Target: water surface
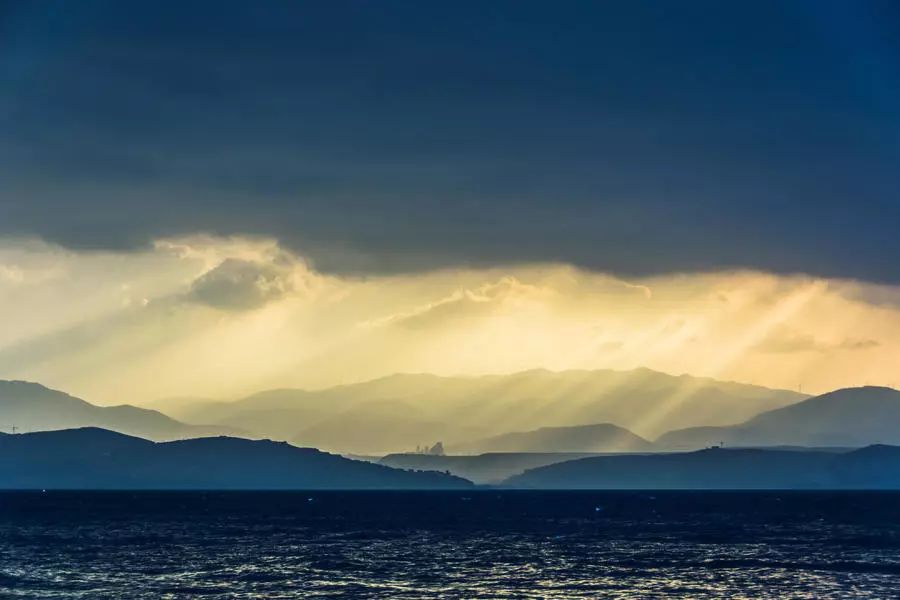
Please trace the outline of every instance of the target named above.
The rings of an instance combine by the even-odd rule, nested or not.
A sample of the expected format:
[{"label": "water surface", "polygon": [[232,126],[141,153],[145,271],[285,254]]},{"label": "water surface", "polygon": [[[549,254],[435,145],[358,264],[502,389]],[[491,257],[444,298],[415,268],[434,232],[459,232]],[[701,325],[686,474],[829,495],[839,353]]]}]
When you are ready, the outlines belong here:
[{"label": "water surface", "polygon": [[554,492],[481,490],[472,492],[0,492],[0,596],[88,598],[292,597],[417,598],[647,598],[680,596],[694,598],[884,598],[900,596],[900,494],[885,492]]}]

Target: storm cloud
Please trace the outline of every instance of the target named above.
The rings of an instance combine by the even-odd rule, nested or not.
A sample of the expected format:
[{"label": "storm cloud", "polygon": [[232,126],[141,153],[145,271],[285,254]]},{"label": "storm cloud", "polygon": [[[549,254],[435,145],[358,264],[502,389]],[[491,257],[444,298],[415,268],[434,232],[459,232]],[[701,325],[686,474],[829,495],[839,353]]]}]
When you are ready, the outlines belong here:
[{"label": "storm cloud", "polygon": [[[775,2],[470,3],[370,2],[129,4],[89,1],[2,4],[0,14],[0,236],[36,236],[73,249],[147,249],[155,240],[198,233],[268,236],[326,273],[384,273],[542,262],[564,263],[626,276],[739,268],[900,283],[900,200],[900,9],[892,2],[817,3]],[[197,295],[214,283],[214,299],[257,303],[260,276],[241,269],[198,283]]]},{"label": "storm cloud", "polygon": [[192,301],[210,305],[217,308],[238,310],[257,308],[271,301],[277,300],[294,291],[294,285],[288,273],[276,267],[233,258],[226,260],[194,281],[186,298]]}]

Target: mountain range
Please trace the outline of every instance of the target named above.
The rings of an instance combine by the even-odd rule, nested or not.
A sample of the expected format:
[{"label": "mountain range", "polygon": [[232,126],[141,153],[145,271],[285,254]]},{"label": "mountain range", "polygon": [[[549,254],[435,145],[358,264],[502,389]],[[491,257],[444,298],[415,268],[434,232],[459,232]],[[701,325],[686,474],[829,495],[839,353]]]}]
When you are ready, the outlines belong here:
[{"label": "mountain range", "polygon": [[[572,453],[682,451],[717,445],[752,447],[791,446],[822,447],[859,447],[871,444],[900,444],[900,391],[881,387],[846,388],[811,398],[788,392],[682,376],[676,377],[641,369],[633,371],[574,371],[558,373],[534,371],[505,376],[447,378],[428,375],[397,375],[363,383],[315,391],[269,390],[231,403],[186,399],[172,418],[158,411],[126,405],[102,407],[38,384],[18,381],[0,381],[0,429],[24,431],[51,430],[95,426],[158,441],[222,435],[287,440],[296,445],[349,454],[380,456],[408,452],[417,446],[441,441],[451,454],[516,453]],[[674,428],[649,441],[616,421],[588,421],[596,415],[614,416],[646,427],[649,422],[690,423],[690,427]],[[731,422],[722,424],[731,408]],[[534,423],[533,429],[518,425]]]},{"label": "mountain range", "polygon": [[[470,456],[433,456],[418,454],[394,454],[383,457],[381,463],[405,468],[445,470],[478,483],[496,483],[528,469],[562,463],[600,453],[641,454],[702,449],[717,446],[776,449],[787,451],[827,450],[826,455],[874,444],[900,444],[900,392],[889,388],[863,387],[844,389],[810,398],[790,406],[765,412],[741,424],[728,427],[699,427],[673,431],[650,443],[621,428],[608,424],[575,427],[543,428],[532,431],[511,433],[448,449],[455,454],[470,454]],[[774,458],[781,455],[766,454],[764,458]],[[791,454],[789,460],[799,460]]]},{"label": "mountain range", "polygon": [[[0,434],[0,489],[148,489],[257,490],[386,489],[467,490],[473,482],[432,469],[410,470],[344,458],[309,448],[299,448],[284,442],[217,437],[158,443],[97,428],[86,428],[18,434]],[[841,452],[801,450],[711,448],[693,452],[566,457],[560,462],[532,468],[498,481],[502,487],[532,489],[900,489],[900,446],[874,445],[860,449]],[[518,459],[520,467],[541,464],[546,455],[526,454],[468,457],[419,456],[427,461],[468,461],[471,472],[487,477],[492,456],[508,459],[496,466],[503,468]],[[409,467],[387,457],[383,461],[399,467]]]},{"label": "mountain range", "polygon": [[67,429],[83,427],[97,427],[159,441],[222,435],[244,435],[243,429],[227,426],[187,425],[157,411],[126,405],[100,407],[60,391],[50,389],[40,384],[21,381],[0,381],[0,428],[10,430],[14,427],[21,432]]},{"label": "mountain range", "polygon": [[553,372],[539,369],[508,375],[472,377],[449,377],[399,374],[361,383],[318,390],[270,390],[230,402],[199,401],[159,404],[173,417],[189,423],[204,424],[244,429],[254,436],[286,440],[296,444],[355,454],[383,454],[408,451],[419,445],[443,441],[447,447],[458,447],[511,432],[606,423],[612,423],[645,438],[653,438],[671,429],[702,425],[731,425],[763,412],[792,404],[809,397],[795,392],[687,376],[673,376],[643,368],[630,371],[597,370]]},{"label": "mountain range", "polygon": [[764,412],[737,425],[694,427],[672,431],[658,438],[655,444],[658,449],[696,449],[718,444],[729,446],[777,446],[781,445],[858,447],[873,444],[900,444],[900,391],[890,388],[869,386],[843,389],[807,399],[787,407]]}]

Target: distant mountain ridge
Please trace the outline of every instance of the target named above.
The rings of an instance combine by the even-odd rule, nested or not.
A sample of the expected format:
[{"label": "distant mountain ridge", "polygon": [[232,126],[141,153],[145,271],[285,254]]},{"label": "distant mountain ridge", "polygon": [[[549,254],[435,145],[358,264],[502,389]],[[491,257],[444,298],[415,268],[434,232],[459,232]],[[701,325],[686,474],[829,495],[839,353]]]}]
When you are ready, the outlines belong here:
[{"label": "distant mountain ridge", "polygon": [[455,446],[448,447],[451,453],[464,454],[507,453],[586,453],[651,451],[653,447],[650,442],[621,427],[608,423],[565,427],[545,427],[530,431],[508,433]]},{"label": "distant mountain ridge", "polygon": [[204,438],[158,443],[97,428],[83,428],[66,430],[0,435],[0,489],[349,489],[462,489],[472,486],[467,480],[441,473],[404,471],[376,464],[348,459],[309,448],[300,448],[281,442],[223,437]]},{"label": "distant mountain ridge", "polygon": [[672,431],[656,439],[656,445],[661,449],[694,449],[722,443],[728,446],[775,446],[782,445],[859,447],[875,444],[900,444],[900,391],[884,387],[867,386],[856,388],[846,388],[810,398],[793,405],[762,413],[740,424],[726,427],[695,427]]},{"label": "distant mountain ridge", "polygon": [[[98,427],[159,441],[221,435],[263,438],[273,430],[294,444],[349,454],[370,455],[400,454],[421,445],[442,441],[451,454],[509,453],[591,453],[695,450],[715,445],[754,447],[860,447],[873,444],[900,444],[900,391],[881,387],[848,388],[813,397],[799,397],[793,393],[746,386],[638,370],[633,372],[595,371],[554,373],[535,370],[511,376],[448,378],[426,375],[394,376],[370,382],[316,391],[270,390],[233,403],[203,402],[197,412],[221,418],[212,425],[182,423],[159,412],[127,405],[102,407],[32,382],[0,381],[0,430],[36,431],[85,427]],[[680,418],[724,418],[729,406],[738,414],[773,402],[776,408],[756,413],[738,424],[700,426],[671,430],[651,442],[612,422],[574,425],[554,424],[610,412],[639,423],[647,421],[647,415],[663,415],[663,422],[684,411],[697,410],[697,415],[681,414]],[[516,423],[538,422],[534,429],[515,430]],[[735,389],[747,396],[730,396]]]},{"label": "distant mountain ridge", "polygon": [[82,427],[99,427],[156,440],[168,440],[215,435],[240,434],[240,429],[227,426],[201,426],[182,423],[159,412],[128,405],[102,407],[91,404],[81,399],[36,383],[20,381],[0,381],[0,427],[9,431],[14,427],[21,432],[67,429]]},{"label": "distant mountain ridge", "polygon": [[674,376],[642,368],[628,371],[599,370],[554,372],[537,369],[514,374],[467,377],[446,377],[423,374],[398,374],[366,382],[316,390],[269,390],[232,402],[204,403],[171,411],[172,415],[187,422],[245,428],[256,435],[356,454],[383,454],[408,451],[419,445],[440,441],[451,447],[512,432],[603,423],[613,423],[644,437],[655,437],[671,429],[702,424],[727,425],[742,421],[764,411],[783,407],[809,397],[795,392],[683,375]]}]

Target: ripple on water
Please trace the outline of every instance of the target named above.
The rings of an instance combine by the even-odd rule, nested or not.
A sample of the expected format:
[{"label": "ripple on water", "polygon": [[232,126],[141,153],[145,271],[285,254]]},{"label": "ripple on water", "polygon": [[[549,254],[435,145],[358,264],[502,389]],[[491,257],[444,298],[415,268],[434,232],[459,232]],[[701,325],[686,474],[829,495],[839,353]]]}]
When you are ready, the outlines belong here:
[{"label": "ripple on water", "polygon": [[[43,494],[36,507],[34,497],[0,495],[0,592],[3,596],[177,598],[228,596],[258,597],[487,598],[660,598],[676,596],[696,598],[794,598],[893,597],[900,588],[900,496],[785,497],[774,516],[752,507],[766,504],[766,497],[704,497],[701,511],[691,495],[656,493],[649,511],[641,496],[567,494],[510,494],[498,500],[494,491],[490,497],[473,494],[468,502],[448,502],[442,495],[319,494],[315,513],[286,494],[171,495],[79,497],[79,511],[67,512],[65,494]],[[783,514],[792,510],[800,516],[792,523]],[[329,504],[340,518],[329,519]],[[421,510],[429,502],[434,514]]]}]

